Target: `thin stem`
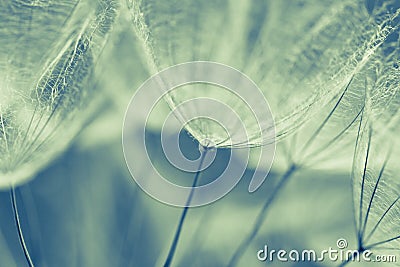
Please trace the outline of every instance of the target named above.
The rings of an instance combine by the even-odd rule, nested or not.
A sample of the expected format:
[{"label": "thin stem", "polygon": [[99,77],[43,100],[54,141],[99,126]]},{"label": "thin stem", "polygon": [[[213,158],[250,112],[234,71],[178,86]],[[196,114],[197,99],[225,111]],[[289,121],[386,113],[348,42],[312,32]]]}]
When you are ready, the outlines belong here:
[{"label": "thin stem", "polygon": [[363,235],[362,231],[363,227],[362,222],[363,224],[363,209],[364,193],[365,181],[367,173],[368,162],[370,151],[371,143],[371,139],[372,135],[371,130],[369,132],[367,148],[364,165],[362,178],[361,191],[360,199],[359,212],[359,223],[358,240],[358,244],[360,248],[362,245],[362,241]]},{"label": "thin stem", "polygon": [[309,165],[313,163],[313,161],[312,160],[316,158],[320,153],[324,151],[332,145],[342,137],[354,124],[358,118],[362,114],[364,107],[363,107],[348,125],[340,132],[328,142],[323,146],[320,148],[319,148],[312,153],[306,156],[308,163],[312,159],[311,161],[312,162],[307,164]]},{"label": "thin stem", "polygon": [[178,244],[180,235],[182,230],[185,219],[191,202],[193,197],[194,192],[198,182],[201,171],[200,171],[202,167],[203,163],[204,160],[207,153],[207,148],[205,148],[202,153],[198,169],[194,178],[191,190],[181,215],[179,223],[176,232],[175,230],[175,235],[170,248],[169,251],[167,258],[163,266],[165,267],[169,267],[171,264]]},{"label": "thin stem", "polygon": [[400,194],[392,203],[380,218],[378,222],[377,222],[372,230],[367,237],[368,238],[365,238],[364,242],[368,242],[369,240],[375,232],[382,221],[392,208],[392,207],[396,205],[396,204],[400,199]]},{"label": "thin stem", "polygon": [[[352,170],[352,179],[354,179],[355,175],[355,165],[357,153],[359,147],[359,143],[361,139],[362,128],[364,119],[364,116],[365,104],[364,107],[362,111],[358,128],[355,144],[354,149],[353,158],[352,163],[353,161]],[[357,223],[357,216],[354,216],[353,219],[354,226],[357,233],[358,245],[360,245],[359,232],[359,227]],[[356,203],[353,202],[352,208],[353,210],[353,214],[356,214]],[[353,200],[354,198],[355,196],[354,183],[352,183],[353,191],[352,189]]]},{"label": "thin stem", "polygon": [[14,186],[10,189],[10,194],[12,205],[16,227],[18,231],[19,241],[22,248],[29,267],[34,267],[34,265],[31,258],[25,242],[21,226],[20,221],[17,204],[16,199],[16,194]]},{"label": "thin stem", "polygon": [[[309,139],[303,147],[302,151],[303,151],[304,154],[306,151],[316,139],[316,138],[321,131],[328,122],[333,115],[336,110],[347,92],[353,80],[354,76],[355,75],[352,75],[349,80],[344,89],[342,93],[332,109],[329,113],[327,117],[325,118],[321,124]],[[336,98],[336,96],[334,96],[334,98],[332,100]]]},{"label": "thin stem", "polygon": [[389,157],[391,153],[389,152],[384,162],[379,174],[377,181],[376,181],[372,195],[370,199],[366,215],[364,221],[364,223],[361,236],[364,237],[365,231],[366,231],[366,227],[368,220],[370,212],[372,205],[372,203],[377,192],[377,189],[379,185],[385,169],[387,163],[389,159]]},{"label": "thin stem", "polygon": [[373,248],[373,247],[387,243],[400,239],[400,235],[393,237],[379,242],[373,243],[375,244],[368,245],[367,249],[368,248]]},{"label": "thin stem", "polygon": [[239,260],[249,245],[258,233],[262,225],[265,220],[270,206],[278,195],[281,190],[286,184],[289,180],[290,177],[294,174],[298,167],[293,163],[288,169],[282,176],[278,183],[260,211],[255,221],[251,231],[247,236],[241,243],[231,258],[227,266],[231,267],[236,266]]}]

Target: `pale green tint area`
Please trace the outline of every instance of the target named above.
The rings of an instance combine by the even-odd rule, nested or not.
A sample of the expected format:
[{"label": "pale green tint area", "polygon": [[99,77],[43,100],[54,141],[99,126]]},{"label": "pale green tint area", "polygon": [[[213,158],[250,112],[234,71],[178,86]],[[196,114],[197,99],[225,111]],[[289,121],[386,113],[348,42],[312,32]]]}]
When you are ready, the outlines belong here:
[{"label": "pale green tint area", "polygon": [[[336,247],[337,238],[346,238],[351,249],[357,249],[355,219],[358,223],[361,184],[368,144],[368,130],[360,139],[352,181],[351,170],[360,119],[359,112],[366,102],[369,109],[362,126],[373,131],[365,191],[362,206],[364,217],[372,191],[390,149],[398,137],[398,68],[398,31],[388,37],[372,56],[365,51],[376,44],[374,34],[387,17],[382,16],[379,1],[307,1],[294,4],[290,1],[270,1],[263,4],[257,1],[218,1],[214,3],[182,1],[143,1],[143,15],[150,26],[154,40],[155,66],[159,68],[190,60],[213,60],[232,65],[250,76],[265,92],[278,119],[297,111],[295,118],[283,123],[282,133],[288,137],[279,143],[273,168],[263,186],[251,195],[247,189],[252,172],[251,165],[239,185],[228,195],[214,204],[190,210],[172,266],[225,266],[241,241],[250,231],[255,218],[282,172],[293,162],[303,162],[307,168],[296,174],[276,199],[260,231],[245,252],[237,266],[337,266],[338,262],[302,263],[259,263],[255,254],[266,245],[274,249],[313,249],[317,251]],[[105,99],[95,119],[75,140],[71,147],[27,184],[20,187],[17,194],[23,231],[34,262],[39,266],[105,266],[162,266],[169,248],[182,210],[159,203],[137,187],[126,168],[122,153],[121,132],[124,111],[133,93],[155,70],[147,67],[152,59],[135,36],[130,20],[130,14],[125,10],[120,15],[97,64],[96,92]],[[17,238],[8,192],[0,193],[0,267],[26,266]],[[393,150],[383,184],[373,205],[367,231],[399,194],[396,161],[399,155]],[[155,115],[149,126],[149,153],[159,171],[177,183],[190,186],[193,176],[173,169],[164,159],[159,142],[161,121]],[[398,206],[390,212],[389,220],[378,231],[375,242],[398,234]],[[219,174],[226,163],[229,150],[219,150],[219,161],[202,175],[201,182],[209,181]],[[321,101],[307,114],[292,108],[305,106],[322,96],[318,93],[321,83],[325,92],[337,85],[328,102]],[[313,135],[335,106],[350,77],[353,77],[351,89],[319,134]],[[198,156],[196,141],[184,134],[181,142],[186,156],[193,158]],[[350,263],[350,266],[393,266],[382,264]],[[30,64],[38,65],[40,52]],[[394,250],[385,250],[378,253],[399,254]],[[169,112],[165,104],[159,111]],[[191,96],[183,93],[180,101]],[[336,73],[341,80],[330,79]],[[341,134],[350,125],[349,130]]]},{"label": "pale green tint area", "polygon": [[[370,65],[393,63],[388,57],[385,48],[398,45],[387,41],[388,36],[396,31],[399,13],[394,7],[397,1],[387,1],[383,4],[376,3],[372,10],[366,7],[365,1],[306,1],[302,2],[282,1],[266,1],[263,5],[256,1],[241,2],[225,0],[216,1],[211,4],[204,2],[194,5],[192,1],[167,1],[169,2],[130,0],[129,5],[133,24],[146,52],[148,64],[152,73],[172,65],[188,61],[205,60],[214,61],[226,64],[244,72],[258,85],[268,99],[275,116],[278,139],[295,131],[306,122],[321,115],[323,107],[335,102],[348,86],[348,92],[344,100],[347,107],[342,114],[344,121],[353,119],[354,114],[363,101],[363,95],[357,81],[363,81],[370,71]],[[172,102],[180,102],[180,98],[172,97]]]},{"label": "pale green tint area", "polygon": [[[51,166],[30,183],[20,188],[19,199],[24,232],[34,261],[40,266],[159,266],[164,259],[177,223],[180,209],[167,206],[151,198],[138,188],[125,169],[119,141],[106,144],[99,144],[93,149],[83,150],[76,144]],[[355,245],[353,229],[349,180],[347,175],[322,172],[317,173],[307,172],[295,178],[278,199],[260,233],[248,249],[239,266],[264,266],[266,263],[258,264],[255,254],[265,244],[277,248],[297,249],[312,248],[317,250],[334,245],[339,237],[347,237],[351,245]],[[214,204],[190,210],[177,253],[174,266],[224,266],[236,247],[238,241],[244,237],[264,200],[271,192],[271,187],[276,183],[277,173],[271,173],[266,183],[255,194],[249,194],[247,189],[251,174],[250,170],[237,187],[227,196]],[[10,204],[6,191],[1,196],[1,229],[5,238],[1,240],[2,248],[2,262],[7,266],[25,266],[13,223]],[[176,173],[159,155],[159,147],[150,144],[150,153],[159,159],[154,161],[161,171],[171,177],[171,181],[189,184],[192,176]],[[219,163],[210,171],[204,173],[202,180],[206,181],[216,175],[226,159],[226,154],[219,157]],[[193,151],[194,145],[187,136],[183,143]],[[157,134],[153,134],[152,140],[156,141]],[[335,266],[328,262],[323,266]]]},{"label": "pale green tint area", "polygon": [[0,188],[8,188],[28,180],[65,149],[70,141],[99,108],[102,102],[99,90],[93,90],[97,87],[96,66],[108,39],[108,34],[118,12],[118,4],[114,1],[69,1],[65,0],[56,2],[48,1],[1,1],[0,6],[0,20],[1,24],[0,37],[0,148]]}]

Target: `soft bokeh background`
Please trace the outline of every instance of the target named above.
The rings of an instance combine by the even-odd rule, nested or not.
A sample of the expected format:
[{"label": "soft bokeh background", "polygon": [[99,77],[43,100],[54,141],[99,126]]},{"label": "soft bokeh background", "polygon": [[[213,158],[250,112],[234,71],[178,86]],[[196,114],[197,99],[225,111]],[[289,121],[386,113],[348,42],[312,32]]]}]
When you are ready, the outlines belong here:
[{"label": "soft bokeh background", "polygon": [[[103,94],[107,100],[97,116],[77,137],[68,150],[42,171],[30,182],[17,188],[17,200],[20,212],[22,227],[29,251],[36,266],[71,266],[98,267],[121,266],[161,266],[167,255],[182,209],[168,206],[157,201],[147,195],[135,184],[126,167],[122,152],[121,131],[124,112],[132,94],[149,76],[146,59],[128,21],[128,15],[122,12],[98,66],[99,94]],[[342,155],[347,161],[340,164],[341,168],[314,168],[297,173],[275,200],[260,232],[247,249],[238,266],[337,266],[339,262],[303,263],[258,262],[256,253],[266,245],[272,249],[314,249],[318,251],[331,247],[335,249],[338,238],[346,238],[351,249],[357,249],[350,176],[351,152],[349,148],[349,154]],[[262,187],[251,195],[247,190],[251,175],[251,168],[247,171],[245,176],[231,193],[215,203],[203,207],[190,209],[172,266],[225,266],[241,241],[250,230],[258,212],[274,186],[285,164],[284,149],[279,145],[277,153],[277,162]],[[8,190],[0,191],[0,267],[27,266],[19,243]],[[159,169],[168,174],[172,170],[163,160],[157,128],[148,133],[151,140],[149,150]],[[191,158],[196,156],[197,143],[182,132],[183,149]],[[219,150],[220,160],[214,165],[210,175],[223,167],[227,159],[227,151]],[[177,179],[191,181],[192,176],[182,176]],[[351,266],[365,266],[365,263],[351,263]]]},{"label": "soft bokeh background", "polygon": [[[21,212],[22,228],[34,261],[39,266],[158,266],[166,256],[181,210],[160,203],[148,196],[136,186],[126,169],[122,155],[120,142],[116,140],[107,144],[98,144],[95,148],[83,149],[78,141],[62,157],[30,183],[19,188],[17,195]],[[302,173],[295,177],[276,200],[260,233],[247,250],[240,266],[274,266],[289,266],[289,263],[258,263],[255,253],[266,244],[272,248],[301,249],[311,249],[320,250],[330,247],[335,248],[337,238],[346,238],[351,248],[356,246],[354,230],[349,178],[347,174],[317,173]],[[249,179],[248,174],[233,191],[221,200],[211,205],[190,210],[176,255],[175,266],[224,266],[241,240],[251,228],[252,222],[275,181],[276,175],[272,171],[267,181],[256,193],[249,194],[247,190]],[[8,193],[4,191],[1,195],[1,266],[26,266],[18,241]],[[321,266],[336,266],[327,261]],[[310,262],[303,265],[310,266]]]}]

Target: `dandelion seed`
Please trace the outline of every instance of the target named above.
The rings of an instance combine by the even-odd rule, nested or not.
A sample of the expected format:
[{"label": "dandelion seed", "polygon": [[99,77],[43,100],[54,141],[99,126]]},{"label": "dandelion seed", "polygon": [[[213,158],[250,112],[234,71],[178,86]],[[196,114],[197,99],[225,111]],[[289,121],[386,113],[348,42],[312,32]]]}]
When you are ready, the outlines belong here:
[{"label": "dandelion seed", "polygon": [[[34,265],[24,240],[19,218],[15,190],[15,186],[29,179],[64,149],[87,120],[95,105],[84,107],[96,101],[97,92],[93,91],[91,80],[95,64],[106,42],[109,29],[117,13],[117,2],[100,0],[95,2],[79,3],[75,1],[60,1],[56,3],[45,1],[1,1],[0,6],[0,19],[4,24],[0,30],[0,70],[3,74],[0,86],[0,154],[0,188],[11,188],[11,200],[20,242],[28,265],[33,267]],[[84,20],[78,12],[86,12]],[[59,26],[64,26],[63,30],[59,30]]]},{"label": "dandelion seed", "polygon": [[359,251],[369,250],[381,253],[386,250],[391,255],[394,253],[399,256],[400,228],[398,221],[400,209],[400,198],[399,183],[396,175],[399,170],[395,159],[398,157],[397,140],[389,139],[374,133],[371,120],[367,113],[360,124],[360,131],[354,158],[352,177],[354,203],[355,207],[355,219],[357,232],[358,248]]},{"label": "dandelion seed", "polygon": [[[179,7],[179,12],[174,13],[175,3],[165,5],[148,1],[128,1],[137,35],[143,42],[151,70],[155,72],[174,64],[195,60],[211,60],[234,66],[251,77],[261,89],[269,101],[274,112],[277,128],[276,134],[279,139],[295,131],[314,116],[335,97],[341,94],[341,90],[345,87],[356,73],[360,72],[369,61],[377,48],[383,43],[388,35],[396,29],[392,22],[399,14],[395,11],[389,16],[381,10],[375,12],[376,18],[370,16],[362,1],[347,1],[339,3],[333,3],[329,12],[323,12],[327,6],[321,3],[310,6],[306,9],[310,14],[299,21],[298,8],[289,9],[290,5],[283,0],[280,4],[268,3],[269,12],[285,13],[278,17],[274,16],[260,23],[249,16],[252,11],[252,3],[238,5],[235,1],[223,1],[215,6],[207,5],[190,8],[193,3],[189,1],[176,3]],[[254,23],[260,29],[255,40],[250,45],[246,36],[249,30],[254,29]],[[224,34],[210,35],[208,29],[225,28]],[[303,37],[293,30],[296,25],[303,28],[298,29],[300,33],[308,32]],[[178,102],[186,96],[181,95],[173,98],[172,102]],[[292,37],[296,47],[287,47]],[[196,10],[196,15],[191,14],[191,10]],[[312,23],[308,19],[318,21]]]},{"label": "dandelion seed", "polygon": [[398,218],[400,211],[400,187],[397,175],[399,171],[397,160],[399,155],[398,146],[398,136],[394,136],[392,132],[398,132],[399,120],[398,110],[400,106],[399,75],[393,67],[399,59],[400,45],[396,42],[387,58],[380,63],[376,70],[377,75],[371,79],[371,83],[368,89],[363,119],[360,121],[353,163],[352,180],[356,230],[357,230],[358,250],[362,251],[367,249],[381,253],[385,251],[399,255],[400,229]]},{"label": "dandelion seed", "polygon": [[[2,1],[1,6],[1,19],[5,23],[0,32],[2,42],[0,60],[1,72],[3,73],[0,90],[2,97],[0,101],[1,137],[0,149],[3,153],[0,162],[0,187],[9,187],[20,183],[30,178],[57,154],[61,152],[72,138],[83,125],[93,111],[96,103],[99,95],[93,89],[93,70],[107,39],[107,34],[117,13],[117,3],[113,1],[88,2],[66,1],[51,3],[43,1]],[[80,16],[80,12],[86,12],[85,17]]]}]

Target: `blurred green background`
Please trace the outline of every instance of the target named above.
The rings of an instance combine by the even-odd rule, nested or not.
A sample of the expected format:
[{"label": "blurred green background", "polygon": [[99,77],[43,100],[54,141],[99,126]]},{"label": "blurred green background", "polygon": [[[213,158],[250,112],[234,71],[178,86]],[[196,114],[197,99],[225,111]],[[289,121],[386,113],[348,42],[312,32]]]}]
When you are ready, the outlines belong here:
[{"label": "blurred green background", "polygon": [[[17,197],[22,229],[35,266],[62,267],[161,266],[167,255],[182,209],[163,204],[145,194],[135,183],[127,169],[122,152],[121,135],[123,117],[130,98],[138,87],[152,74],[148,70],[148,59],[128,20],[129,15],[122,11],[97,66],[96,75],[99,93],[106,99],[96,115],[76,137],[69,148],[44,169],[40,171],[32,181],[17,188]],[[336,241],[340,238],[346,238],[351,249],[357,248],[350,174],[353,147],[345,147],[342,155],[334,156],[331,165],[322,167],[318,166],[297,173],[274,201],[260,231],[244,253],[237,266],[337,266],[340,262],[259,262],[256,252],[266,246],[275,249],[313,249],[317,251],[336,247]],[[202,207],[190,209],[172,266],[225,266],[240,243],[248,234],[259,211],[273,189],[288,162],[285,153],[286,143],[278,143],[276,162],[266,181],[259,190],[251,194],[246,191],[253,171],[250,167],[241,181],[227,196],[212,204]],[[0,267],[27,266],[19,242],[13,216],[9,192],[4,190],[0,192]],[[160,131],[155,126],[148,131],[150,141],[148,147],[156,166],[163,172],[183,182],[191,183],[194,176],[176,172],[164,160],[159,141]],[[229,150],[219,149],[218,160],[203,176],[205,180],[219,172],[229,158]],[[196,157],[198,144],[183,131],[182,136],[183,151],[189,156]],[[311,22],[324,7],[321,3],[317,9],[310,9]],[[296,1],[296,5],[288,4],[294,11],[301,10],[303,1]],[[351,266],[365,266],[365,263],[351,263]],[[372,263],[367,266],[384,266]],[[276,49],[286,51],[284,46]],[[249,37],[253,37],[258,34],[254,32]],[[140,170],[146,176],[146,169]],[[169,58],[174,64],[176,59]]]}]

